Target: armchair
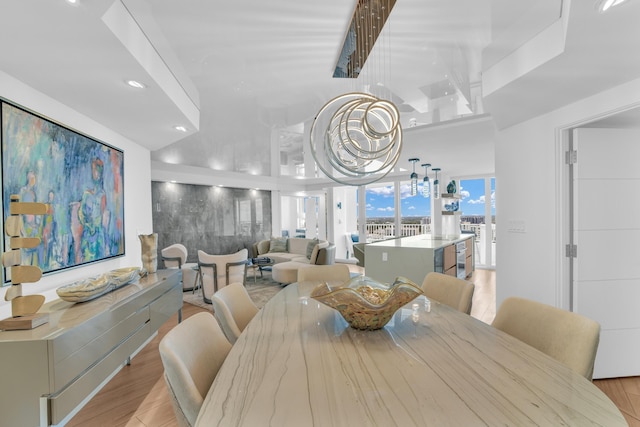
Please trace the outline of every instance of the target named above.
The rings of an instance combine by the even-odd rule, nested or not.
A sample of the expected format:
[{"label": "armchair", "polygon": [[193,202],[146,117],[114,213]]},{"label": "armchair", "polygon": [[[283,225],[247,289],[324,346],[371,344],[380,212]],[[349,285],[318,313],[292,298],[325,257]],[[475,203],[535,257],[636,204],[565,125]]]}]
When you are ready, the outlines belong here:
[{"label": "armchair", "polygon": [[227,286],[232,283],[240,283],[245,285],[248,255],[248,250],[244,248],[233,254],[217,255],[208,254],[202,250],[198,250],[198,262],[203,294],[203,299],[206,304],[212,304],[211,296],[216,292],[223,287]]},{"label": "armchair", "polygon": [[161,256],[166,269],[175,268],[181,270],[182,278],[183,291],[194,291],[198,287],[197,282],[198,278],[197,263],[187,263],[187,250],[185,246],[179,243],[175,243],[161,250]]}]

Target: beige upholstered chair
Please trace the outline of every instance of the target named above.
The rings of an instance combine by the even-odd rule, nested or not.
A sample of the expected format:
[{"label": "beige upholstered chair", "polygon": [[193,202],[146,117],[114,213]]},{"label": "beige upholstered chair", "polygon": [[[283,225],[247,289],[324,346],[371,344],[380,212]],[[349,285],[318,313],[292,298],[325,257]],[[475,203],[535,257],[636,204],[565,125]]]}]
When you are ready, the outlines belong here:
[{"label": "beige upholstered chair", "polygon": [[466,314],[470,314],[472,306],[472,302],[475,286],[472,282],[460,279],[456,277],[434,272],[430,272],[426,276],[422,284],[422,289],[426,297],[447,305]]},{"label": "beige upholstered chair", "polygon": [[194,426],[204,399],[229,351],[231,346],[211,313],[202,312],[189,317],[169,331],[161,341],[159,345],[159,350],[164,368],[164,376],[177,420],[180,426]]},{"label": "beige upholstered chair", "polygon": [[345,264],[334,264],[332,265],[315,265],[302,267],[298,269],[297,281],[300,282],[306,281],[327,282],[345,282],[350,280],[350,272],[349,267]]},{"label": "beige upholstered chair", "polygon": [[244,284],[246,279],[246,275],[248,255],[248,250],[245,248],[233,254],[217,255],[211,255],[201,250],[198,250],[198,261],[203,293],[203,298],[206,303],[211,304],[211,297],[215,292],[232,283],[239,283]]},{"label": "beige upholstered chair", "polygon": [[362,267],[365,267],[365,243],[356,243],[354,244],[353,245],[353,249],[354,257],[358,259],[358,265]]},{"label": "beige upholstered chair", "polygon": [[214,314],[226,336],[229,341],[234,344],[248,324],[259,311],[251,299],[244,285],[240,283],[232,283],[215,292],[212,299]]},{"label": "beige upholstered chair", "polygon": [[515,297],[505,299],[497,312],[492,325],[554,358],[588,379],[592,379],[595,359],[599,341],[600,325],[593,320],[578,314],[534,301]]},{"label": "beige upholstered chair", "polygon": [[179,243],[175,243],[161,250],[161,256],[166,269],[175,268],[180,269],[182,273],[182,277],[183,291],[193,291],[197,286],[198,273],[197,270],[197,263],[186,263],[188,253],[186,247]]}]

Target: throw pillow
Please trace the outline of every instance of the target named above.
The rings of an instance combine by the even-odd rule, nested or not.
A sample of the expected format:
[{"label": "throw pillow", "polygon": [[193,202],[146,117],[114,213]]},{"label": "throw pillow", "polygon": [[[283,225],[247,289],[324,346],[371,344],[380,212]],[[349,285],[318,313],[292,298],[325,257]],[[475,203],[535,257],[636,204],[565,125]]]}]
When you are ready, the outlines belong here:
[{"label": "throw pillow", "polygon": [[307,259],[311,259],[311,256],[316,245],[319,241],[317,238],[315,238],[308,242],[306,249],[306,255]]},{"label": "throw pillow", "polygon": [[287,240],[289,240],[285,237],[272,237],[270,241],[270,247],[269,252],[287,252]]}]

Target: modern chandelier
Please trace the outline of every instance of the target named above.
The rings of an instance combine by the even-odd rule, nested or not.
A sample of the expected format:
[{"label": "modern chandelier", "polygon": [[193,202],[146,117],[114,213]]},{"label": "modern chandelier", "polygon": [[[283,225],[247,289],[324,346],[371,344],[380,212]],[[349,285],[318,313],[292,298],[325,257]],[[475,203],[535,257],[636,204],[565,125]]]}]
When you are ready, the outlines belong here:
[{"label": "modern chandelier", "polygon": [[[318,167],[331,179],[344,185],[365,185],[381,179],[391,171],[397,162],[402,146],[402,131],[399,111],[393,103],[371,93],[353,91],[333,98],[321,108],[313,122],[310,132],[310,144],[312,153]],[[397,0],[358,0],[334,73],[333,78],[358,78],[369,55],[394,5]]]}]

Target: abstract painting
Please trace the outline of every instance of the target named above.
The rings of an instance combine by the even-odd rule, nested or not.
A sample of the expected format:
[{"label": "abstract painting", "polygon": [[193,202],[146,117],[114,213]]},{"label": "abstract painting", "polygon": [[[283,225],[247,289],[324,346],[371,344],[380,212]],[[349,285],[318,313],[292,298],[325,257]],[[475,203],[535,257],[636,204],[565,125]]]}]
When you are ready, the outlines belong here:
[{"label": "abstract painting", "polygon": [[[51,272],[124,255],[124,156],[122,151],[46,119],[15,105],[3,101],[1,118],[3,213],[4,220],[9,216],[10,195],[17,194],[23,202],[41,202],[49,205],[46,215],[22,215],[22,237],[41,237],[41,243],[34,249],[22,249],[22,263],[39,266],[44,274]],[[3,251],[9,250],[9,240],[5,239]]]}]

